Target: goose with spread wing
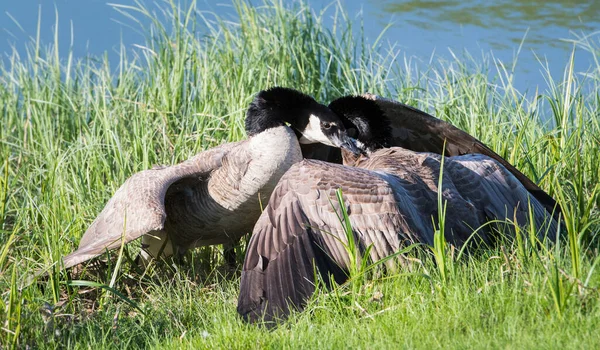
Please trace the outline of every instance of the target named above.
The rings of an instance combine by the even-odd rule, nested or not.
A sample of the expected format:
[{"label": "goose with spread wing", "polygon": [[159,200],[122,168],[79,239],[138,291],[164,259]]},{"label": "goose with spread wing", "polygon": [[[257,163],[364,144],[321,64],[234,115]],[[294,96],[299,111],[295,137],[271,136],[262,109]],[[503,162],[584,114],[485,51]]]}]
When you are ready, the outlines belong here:
[{"label": "goose with spread wing", "polygon": [[[363,253],[371,246],[369,258],[374,262],[395,253],[414,241],[432,245],[438,217],[438,191],[447,205],[445,225],[446,239],[449,243],[459,247],[471,241],[486,244],[493,244],[502,228],[509,236],[514,225],[527,226],[531,216],[541,238],[555,239],[558,224],[549,212],[502,163],[486,155],[474,154],[446,157],[441,172],[442,156],[436,153],[417,152],[398,147],[385,148],[391,144],[393,126],[386,117],[372,118],[370,114],[374,101],[359,96],[339,101],[330,107],[358,131],[357,144],[366,151],[369,157],[352,155],[343,151],[344,165],[314,160],[305,160],[292,166],[282,178],[271,196],[268,205],[256,224],[248,246],[243,267],[237,312],[247,321],[274,321],[285,318],[292,309],[302,309],[314,290],[316,270],[328,286],[347,280],[349,257],[344,245],[348,243],[344,227],[340,220],[342,204],[335,200],[337,190],[342,189],[343,200],[357,245]],[[485,224],[499,219],[510,223],[494,227]],[[442,188],[437,188],[442,175]]]},{"label": "goose with spread wing", "polygon": [[[449,123],[434,117],[425,112],[408,105],[367,93],[360,96],[345,96],[331,102],[329,106],[335,113],[340,106],[362,104],[360,110],[372,120],[383,118],[388,119],[391,134],[387,142],[390,147],[395,146],[418,152],[428,152],[450,156],[456,156],[468,154],[483,154],[502,164],[527,190],[532,195],[557,219],[561,211],[560,207],[552,197],[515,167],[479,140],[462,130]],[[336,163],[342,163],[341,150],[322,144],[308,144],[302,146],[304,158],[318,159]]]},{"label": "goose with spread wing", "polygon": [[216,244],[232,244],[251,229],[261,213],[260,201],[266,202],[281,176],[295,163],[302,159],[299,143],[322,142],[330,146],[346,148],[354,152],[358,152],[353,140],[348,137],[340,119],[325,106],[318,103],[311,97],[292,89],[277,87],[259,92],[249,107],[246,116],[246,128],[249,138],[240,142],[228,143],[205,151],[177,165],[142,171],[133,175],[119,188],[84,234],[76,251],[63,258],[63,267],[67,268],[83,262],[142,236],[143,258],[174,255],[179,256],[192,247]]}]

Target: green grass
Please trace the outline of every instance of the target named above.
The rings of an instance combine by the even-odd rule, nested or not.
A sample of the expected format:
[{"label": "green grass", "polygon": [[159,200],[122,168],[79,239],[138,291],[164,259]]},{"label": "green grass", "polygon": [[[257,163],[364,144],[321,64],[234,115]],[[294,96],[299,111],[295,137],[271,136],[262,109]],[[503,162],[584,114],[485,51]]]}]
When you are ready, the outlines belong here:
[{"label": "green grass", "polygon": [[[245,1],[234,2],[239,19],[233,22],[170,3],[163,3],[164,13],[152,14],[141,3],[134,7],[118,7],[134,24],[137,17],[150,19],[145,47],[121,48],[119,62],[109,62],[106,57],[77,59],[69,52],[57,52],[58,42],[42,43],[34,38],[23,57],[13,52],[8,63],[0,66],[0,257],[0,347],[80,348],[213,347],[236,348],[265,347],[376,348],[387,347],[600,348],[600,278],[598,246],[600,189],[600,43],[597,36],[583,37],[574,44],[589,52],[597,64],[584,74],[573,72],[573,60],[551,64],[565,64],[564,77],[553,77],[540,65],[548,85],[535,91],[519,92],[512,86],[514,67],[504,65],[487,55],[475,59],[467,53],[456,54],[451,60],[435,60],[428,66],[418,64],[392,45],[365,41],[336,4],[321,15],[303,6],[287,7],[270,0],[253,8]],[[19,289],[30,271],[51,265],[76,248],[79,238],[120,184],[131,174],[158,164],[174,164],[217,144],[244,138],[243,113],[256,91],[276,84],[298,88],[325,103],[341,95],[369,91],[414,105],[454,124],[481,139],[561,202],[567,232],[560,244],[544,248],[525,238],[476,255],[457,257],[450,248],[436,247],[447,265],[442,276],[430,254],[408,253],[421,261],[386,278],[345,286],[331,293],[321,289],[303,314],[294,314],[289,322],[272,331],[242,323],[235,312],[239,277],[223,278],[217,269],[205,269],[206,261],[220,265],[220,250],[211,248],[195,251],[187,268],[159,267],[141,275],[124,259],[118,270],[112,265],[93,283],[69,282],[67,275],[51,270],[48,279],[23,290]],[[335,16],[332,27],[322,24],[328,16]]]}]

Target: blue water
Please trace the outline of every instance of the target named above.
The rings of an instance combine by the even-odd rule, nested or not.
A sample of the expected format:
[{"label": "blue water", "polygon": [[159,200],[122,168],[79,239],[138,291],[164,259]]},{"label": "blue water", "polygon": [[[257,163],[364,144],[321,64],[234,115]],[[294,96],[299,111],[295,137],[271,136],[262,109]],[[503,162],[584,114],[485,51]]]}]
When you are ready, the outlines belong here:
[{"label": "blue water", "polygon": [[[373,42],[385,27],[390,25],[382,38],[383,42],[393,44],[405,55],[414,57],[426,67],[431,56],[450,58],[452,52],[460,55],[465,48],[475,57],[492,53],[494,58],[511,67],[520,44],[524,38],[515,73],[516,86],[522,91],[533,90],[538,86],[546,88],[539,60],[547,63],[553,76],[560,79],[573,47],[572,40],[600,30],[600,2],[536,0],[521,1],[499,0],[495,1],[415,0],[339,0],[358,26],[362,21],[367,39]],[[144,42],[143,34],[135,31],[139,28],[134,22],[117,11],[104,0],[24,0],[20,1],[0,0],[0,53],[6,62],[14,46],[20,55],[25,55],[25,43],[35,38],[38,24],[38,11],[41,18],[40,35],[42,42],[48,44],[54,42],[54,30],[58,13],[59,42],[61,55],[66,56],[71,47],[76,58],[108,54],[111,61],[117,62],[119,45],[122,41],[128,49]],[[197,6],[199,10],[213,12],[230,16],[232,12],[229,1],[223,0],[218,2],[198,1]],[[587,72],[593,64],[591,54],[579,48],[576,52],[575,72]],[[331,4],[331,0],[308,0],[314,11],[320,11]],[[135,5],[133,0],[113,0],[118,4]],[[598,43],[599,34],[592,37]],[[334,14],[329,6],[329,13]]]}]

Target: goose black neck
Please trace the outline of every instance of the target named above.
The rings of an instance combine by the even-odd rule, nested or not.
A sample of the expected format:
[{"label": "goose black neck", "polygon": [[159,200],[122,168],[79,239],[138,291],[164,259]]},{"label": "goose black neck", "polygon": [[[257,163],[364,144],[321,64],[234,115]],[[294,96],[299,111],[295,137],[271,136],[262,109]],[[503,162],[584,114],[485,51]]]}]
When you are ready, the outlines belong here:
[{"label": "goose black neck", "polygon": [[346,96],[335,100],[330,103],[329,108],[335,112],[343,121],[346,129],[356,129],[358,133],[356,138],[361,142],[369,149],[374,150],[382,148],[389,147],[392,136],[390,121],[378,105],[376,101],[360,96]]},{"label": "goose black neck", "polygon": [[296,90],[282,87],[275,87],[270,89],[261,91],[251,103],[247,111],[245,123],[246,132],[250,136],[255,135],[269,129],[285,125],[288,123],[293,127],[307,121],[298,120],[303,117],[302,110],[309,108],[317,103],[313,98]]}]

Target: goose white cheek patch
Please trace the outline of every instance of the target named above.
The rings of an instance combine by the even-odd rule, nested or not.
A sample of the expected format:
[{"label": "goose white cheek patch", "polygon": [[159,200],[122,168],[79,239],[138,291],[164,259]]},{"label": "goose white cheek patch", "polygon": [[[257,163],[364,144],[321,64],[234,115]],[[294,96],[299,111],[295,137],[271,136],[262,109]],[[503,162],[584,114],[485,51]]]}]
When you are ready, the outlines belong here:
[{"label": "goose white cheek patch", "polygon": [[299,140],[300,144],[322,143],[327,145],[334,146],[330,138],[326,136],[323,132],[321,128],[321,124],[320,119],[316,116],[311,114],[309,118],[309,122],[306,127],[302,132],[302,136]]}]

